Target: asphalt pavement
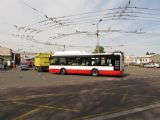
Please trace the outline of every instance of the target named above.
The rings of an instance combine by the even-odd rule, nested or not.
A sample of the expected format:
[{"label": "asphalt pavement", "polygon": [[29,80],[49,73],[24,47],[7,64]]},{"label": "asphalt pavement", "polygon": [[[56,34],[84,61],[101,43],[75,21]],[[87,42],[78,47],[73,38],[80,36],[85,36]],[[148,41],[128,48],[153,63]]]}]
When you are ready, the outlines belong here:
[{"label": "asphalt pavement", "polygon": [[125,74],[121,77],[101,76],[95,77],[88,75],[67,75],[51,74],[47,72],[42,73],[33,70],[25,71],[21,71],[17,69],[6,71],[0,71],[0,120],[83,120],[87,119],[96,120],[158,120],[160,119],[160,115],[158,114],[160,110],[160,69],[130,67],[126,67]]}]

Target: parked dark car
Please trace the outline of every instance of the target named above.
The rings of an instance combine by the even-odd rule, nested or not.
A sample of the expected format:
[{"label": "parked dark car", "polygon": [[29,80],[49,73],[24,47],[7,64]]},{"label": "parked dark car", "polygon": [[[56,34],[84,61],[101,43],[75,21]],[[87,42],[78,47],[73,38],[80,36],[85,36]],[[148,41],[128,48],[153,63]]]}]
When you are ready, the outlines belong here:
[{"label": "parked dark car", "polygon": [[134,62],[133,62],[128,65],[133,66],[138,66],[140,64],[138,64]]},{"label": "parked dark car", "polygon": [[21,63],[20,66],[20,70],[28,70],[29,68],[28,64],[26,63]]},{"label": "parked dark car", "polygon": [[3,70],[4,70],[4,64],[1,64],[0,62],[0,69]]}]

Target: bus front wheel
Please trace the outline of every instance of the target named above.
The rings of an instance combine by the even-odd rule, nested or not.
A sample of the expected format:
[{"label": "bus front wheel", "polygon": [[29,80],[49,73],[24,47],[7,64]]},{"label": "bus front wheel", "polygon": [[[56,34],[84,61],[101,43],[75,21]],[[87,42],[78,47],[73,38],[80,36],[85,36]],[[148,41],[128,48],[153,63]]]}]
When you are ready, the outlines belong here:
[{"label": "bus front wheel", "polygon": [[66,73],[66,69],[62,68],[60,71],[60,74],[65,75]]},{"label": "bus front wheel", "polygon": [[37,67],[37,71],[40,72],[44,71],[43,70],[43,68],[41,67]]},{"label": "bus front wheel", "polygon": [[98,76],[99,75],[99,71],[96,69],[92,69],[92,73],[91,71],[92,76]]}]

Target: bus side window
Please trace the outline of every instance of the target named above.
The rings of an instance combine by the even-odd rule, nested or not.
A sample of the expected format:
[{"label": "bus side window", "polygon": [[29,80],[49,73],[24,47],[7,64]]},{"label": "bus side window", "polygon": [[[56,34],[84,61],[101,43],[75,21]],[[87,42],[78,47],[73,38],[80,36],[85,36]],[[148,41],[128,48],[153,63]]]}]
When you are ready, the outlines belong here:
[{"label": "bus side window", "polygon": [[96,64],[95,61],[92,61],[91,64],[93,66]]},{"label": "bus side window", "polygon": [[86,62],[86,66],[89,66],[89,62],[87,60]]},{"label": "bus side window", "polygon": [[89,58],[86,58],[85,64],[87,65],[85,66],[90,66],[91,64],[90,65],[91,61]]},{"label": "bus side window", "polygon": [[57,65],[57,58],[52,59],[54,60],[54,61],[53,65]]},{"label": "bus side window", "polygon": [[77,64],[80,66],[89,66],[90,65],[89,58],[83,57],[79,57],[81,58],[77,59]]},{"label": "bus side window", "polygon": [[83,58],[77,58],[77,65],[79,66],[83,66]]},{"label": "bus side window", "polygon": [[112,62],[111,59],[107,58],[107,62],[106,60],[107,66],[112,66]]},{"label": "bus side window", "polygon": [[101,60],[100,62],[100,57],[96,57],[96,65],[98,65],[99,67]]},{"label": "bus side window", "polygon": [[66,65],[66,58],[59,58],[59,65]]},{"label": "bus side window", "polygon": [[94,66],[99,66],[101,61],[100,62],[100,57],[95,57],[91,58],[91,65]]},{"label": "bus side window", "polygon": [[77,59],[73,58],[67,58],[68,64],[68,65],[75,66],[77,65]]},{"label": "bus side window", "polygon": [[87,65],[85,64],[85,60],[83,60],[81,64],[83,66]]},{"label": "bus side window", "polygon": [[106,57],[101,57],[101,65],[104,66],[106,65],[105,58]]},{"label": "bus side window", "polygon": [[91,60],[91,64],[93,67],[96,63],[96,61],[94,57],[92,57]]},{"label": "bus side window", "polygon": [[73,58],[72,61],[72,65],[74,66],[79,65],[77,63],[77,59],[75,58]]},{"label": "bus side window", "polygon": [[85,58],[80,58],[80,64],[81,66],[85,66],[86,65],[86,61]]}]

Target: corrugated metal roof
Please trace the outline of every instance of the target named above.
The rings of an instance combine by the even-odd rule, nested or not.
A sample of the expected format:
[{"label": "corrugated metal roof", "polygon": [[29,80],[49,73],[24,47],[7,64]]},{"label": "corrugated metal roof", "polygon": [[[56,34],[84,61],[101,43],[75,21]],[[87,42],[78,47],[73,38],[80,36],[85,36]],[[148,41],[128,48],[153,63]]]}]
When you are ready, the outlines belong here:
[{"label": "corrugated metal roof", "polygon": [[2,47],[0,47],[0,56],[11,56],[11,49]]}]

